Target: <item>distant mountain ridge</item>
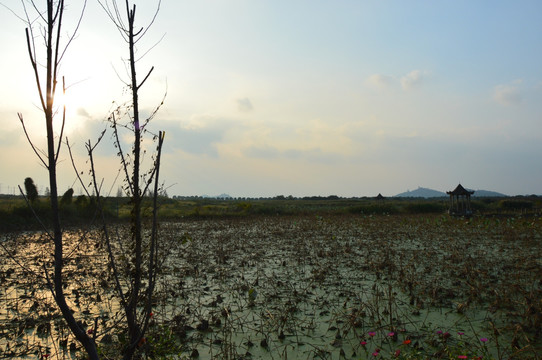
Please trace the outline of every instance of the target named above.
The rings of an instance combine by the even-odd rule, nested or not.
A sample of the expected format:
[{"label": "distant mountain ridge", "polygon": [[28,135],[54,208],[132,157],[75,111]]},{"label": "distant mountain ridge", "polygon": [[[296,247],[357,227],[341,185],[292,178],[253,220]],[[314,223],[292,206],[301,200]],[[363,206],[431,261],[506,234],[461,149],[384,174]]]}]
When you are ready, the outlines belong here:
[{"label": "distant mountain ridge", "polygon": [[427,198],[442,197],[446,197],[447,195],[446,193],[428,188],[418,187],[418,189],[412,191],[408,190],[405,192],[396,195],[393,197],[412,197]]},{"label": "distant mountain ridge", "polygon": [[[422,187],[418,187],[418,189],[411,191],[409,190],[405,192],[396,195],[393,197],[409,197],[426,198],[445,197],[449,196],[444,192],[440,191]],[[507,197],[507,195],[500,193],[492,191],[484,190],[475,190],[473,197]]]},{"label": "distant mountain ridge", "polygon": [[477,197],[475,196],[482,197],[508,197],[508,195],[492,191],[484,190],[475,190],[475,192],[473,195],[473,197]]}]

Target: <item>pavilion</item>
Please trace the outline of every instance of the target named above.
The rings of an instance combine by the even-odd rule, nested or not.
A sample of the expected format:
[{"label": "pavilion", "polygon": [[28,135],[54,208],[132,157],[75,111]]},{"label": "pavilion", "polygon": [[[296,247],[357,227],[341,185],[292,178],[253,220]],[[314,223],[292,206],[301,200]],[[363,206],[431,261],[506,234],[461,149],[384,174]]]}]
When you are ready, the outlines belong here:
[{"label": "pavilion", "polygon": [[474,191],[465,189],[461,184],[459,184],[453,191],[449,191],[445,192],[450,196],[450,206],[448,212],[450,215],[459,216],[472,216],[472,212],[470,198]]}]

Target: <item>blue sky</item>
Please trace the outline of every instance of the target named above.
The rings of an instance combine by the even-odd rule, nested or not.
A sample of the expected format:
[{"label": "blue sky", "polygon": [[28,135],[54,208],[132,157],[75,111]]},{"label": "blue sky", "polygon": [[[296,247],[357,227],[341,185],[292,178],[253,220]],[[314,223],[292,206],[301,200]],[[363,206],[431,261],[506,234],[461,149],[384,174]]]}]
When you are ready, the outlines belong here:
[{"label": "blue sky", "polygon": [[[152,125],[153,131],[166,130],[162,177],[170,194],[196,195],[228,193],[234,196],[314,195],[371,196],[381,193],[388,196],[421,186],[443,191],[454,189],[458,182],[469,188],[493,190],[508,194],[542,194],[542,66],[542,26],[539,21],[542,5],[540,1],[305,1],[201,0],[197,1],[164,1],[154,25],[139,46],[140,55],[153,48],[139,63],[140,77],[154,64],[155,70],[142,92],[142,109],[147,115],[168,91],[165,103]],[[126,46],[97,3],[90,1],[78,37],[69,48],[61,70],[70,86],[68,98],[68,135],[84,167],[84,141],[97,136],[114,100],[122,99]],[[24,138],[16,113],[22,111],[38,143],[44,132],[24,41],[24,24],[4,7],[0,7],[0,20],[5,31],[0,40],[4,52],[0,64],[4,86],[0,89],[0,117],[5,129],[0,135],[1,192],[7,192],[29,175],[44,188],[47,177]],[[100,150],[100,169],[106,186],[116,190],[114,175],[118,166],[112,146],[105,143]],[[61,156],[61,191],[73,184],[75,178],[65,151]],[[152,0],[137,5],[141,26],[152,17]],[[18,14],[22,14],[20,1],[0,0]],[[72,2],[67,15],[76,15],[78,5]]]}]

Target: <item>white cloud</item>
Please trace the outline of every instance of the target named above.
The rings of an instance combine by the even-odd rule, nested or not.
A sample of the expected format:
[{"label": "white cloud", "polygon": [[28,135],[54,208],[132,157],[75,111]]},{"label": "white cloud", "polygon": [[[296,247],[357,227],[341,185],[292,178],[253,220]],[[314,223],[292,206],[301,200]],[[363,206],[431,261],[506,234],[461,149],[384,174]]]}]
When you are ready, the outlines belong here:
[{"label": "white cloud", "polygon": [[401,78],[401,83],[402,89],[406,91],[418,86],[422,83],[424,74],[419,70],[413,70],[407,74],[402,77]]},{"label": "white cloud", "polygon": [[382,74],[374,74],[368,77],[366,81],[367,84],[374,88],[380,89],[384,89],[389,88],[396,85],[399,79],[399,81],[403,90],[406,91],[410,90],[421,85],[424,79],[427,74],[427,72],[419,70],[413,70],[408,73],[400,78]]},{"label": "white cloud", "polygon": [[367,79],[367,83],[377,88],[382,89],[389,87],[393,82],[393,78],[391,76],[380,74],[373,74]]},{"label": "white cloud", "polygon": [[238,109],[240,112],[249,112],[253,110],[253,106],[251,102],[248,98],[240,98],[242,99],[237,99],[237,103]]},{"label": "white cloud", "polygon": [[517,80],[512,83],[507,85],[501,84],[496,86],[495,85],[493,99],[499,103],[499,104],[507,106],[514,105],[521,103],[523,99],[519,86],[522,82],[521,80]]}]

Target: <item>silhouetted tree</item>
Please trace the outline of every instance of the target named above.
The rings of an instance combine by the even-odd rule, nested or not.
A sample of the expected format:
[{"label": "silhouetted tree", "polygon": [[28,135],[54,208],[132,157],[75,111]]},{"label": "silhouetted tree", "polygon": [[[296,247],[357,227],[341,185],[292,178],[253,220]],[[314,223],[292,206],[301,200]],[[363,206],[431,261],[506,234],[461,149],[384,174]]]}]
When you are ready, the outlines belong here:
[{"label": "silhouetted tree", "polygon": [[[156,11],[148,26],[135,28],[136,6],[125,0],[125,12],[122,12],[116,0],[105,0],[99,2],[118,30],[128,46],[129,55],[126,61],[129,77],[127,84],[131,92],[131,100],[114,110],[108,120],[113,131],[114,144],[117,149],[124,178],[124,193],[129,196],[131,206],[130,243],[130,252],[117,257],[112,250],[112,240],[123,244],[123,239],[113,237],[109,234],[116,233],[110,231],[104,215],[104,206],[100,193],[101,189],[94,165],[94,150],[103,138],[103,133],[93,145],[89,140],[86,144],[91,169],[92,185],[92,192],[96,194],[97,206],[102,215],[104,237],[118,297],[125,316],[127,337],[128,341],[123,350],[123,359],[132,359],[147,330],[151,316],[152,300],[157,275],[158,253],[157,213],[158,207],[157,200],[160,189],[159,182],[160,158],[164,135],[161,131],[154,135],[154,139],[157,143],[152,165],[146,170],[142,169],[142,156],[144,152],[141,147],[144,133],[151,133],[147,127],[163,103],[163,100],[147,118],[141,119],[139,108],[139,91],[152,72],[154,67],[149,70],[143,80],[138,80],[136,68],[137,60],[135,55],[137,42],[144,36],[155,19],[160,7],[160,0],[157,3]],[[143,231],[142,216],[142,204],[145,194],[152,194],[152,218],[150,231]],[[120,131],[128,131],[133,135],[131,152],[124,152]],[[121,276],[127,278],[128,287],[122,287]],[[86,185],[79,176],[81,186]],[[78,177],[80,172],[75,168]],[[123,274],[120,269],[126,270]]]},{"label": "silhouetted tree", "polygon": [[[47,0],[38,4],[36,1],[30,0],[31,7],[37,14],[32,16],[28,13],[23,1],[27,21],[26,36],[27,47],[34,75],[40,101],[41,109],[44,115],[44,121],[47,145],[45,151],[38,150],[31,140],[21,112],[18,116],[28,141],[36,155],[47,170],[49,175],[50,201],[52,217],[52,232],[46,232],[54,244],[54,273],[51,284],[48,274],[49,287],[56,303],[69,328],[76,338],[83,346],[90,359],[98,359],[98,354],[94,340],[90,338],[74,317],[74,312],[68,304],[64,291],[64,285],[65,281],[63,276],[64,258],[63,233],[60,222],[60,218],[57,181],[57,163],[64,137],[64,126],[66,118],[65,106],[60,112],[55,103],[55,99],[59,82],[58,70],[64,54],[76,34],[86,6],[86,0],[82,2],[83,8],[73,34],[66,38],[63,23],[65,4],[64,0]],[[39,46],[35,41],[34,28],[39,27],[39,38],[45,48],[45,53],[41,54],[38,50]],[[61,129],[55,129],[54,117],[59,111],[62,115]],[[62,91],[65,91],[64,81],[62,77]],[[45,3],[45,9],[39,7],[41,3]]]},{"label": "silhouetted tree", "polygon": [[60,201],[61,206],[65,206],[71,204],[72,202],[74,192],[73,188],[69,188],[63,195]]},{"label": "silhouetted tree", "polygon": [[27,177],[24,181],[24,185],[27,197],[30,202],[33,203],[37,200],[38,196],[38,193],[36,185],[34,183],[33,179],[29,177]]}]

